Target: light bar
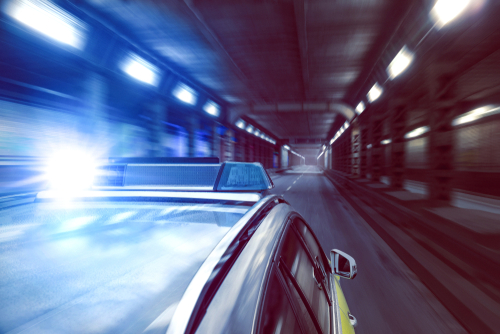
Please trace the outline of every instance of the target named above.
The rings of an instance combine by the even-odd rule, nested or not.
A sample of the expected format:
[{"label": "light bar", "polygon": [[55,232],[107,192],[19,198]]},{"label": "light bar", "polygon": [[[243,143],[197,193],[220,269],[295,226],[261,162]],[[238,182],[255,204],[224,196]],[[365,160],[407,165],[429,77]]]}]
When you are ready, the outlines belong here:
[{"label": "light bar", "polygon": [[283,148],[286,150],[290,150],[290,147],[288,145],[284,145]]},{"label": "light bar", "polygon": [[461,14],[470,3],[470,0],[438,0],[435,5],[431,11],[431,15],[439,29],[453,20]]},{"label": "light bar", "polygon": [[246,129],[247,132],[252,134],[254,131],[254,127],[252,125],[248,125]]},{"label": "light bar", "polygon": [[382,140],[381,143],[382,145],[386,145],[391,143],[393,141],[390,139],[384,139],[386,140]]},{"label": "light bar", "polygon": [[255,130],[253,134],[258,137],[260,136],[260,130],[256,129]]},{"label": "light bar", "polygon": [[357,105],[356,109],[355,109],[358,114],[361,114],[365,109],[365,105],[363,101],[362,101]]},{"label": "light bar", "polygon": [[407,139],[414,138],[422,135],[426,133],[430,130],[428,126],[424,126],[413,130],[407,133],[404,137]]},{"label": "light bar", "polygon": [[336,138],[335,137],[330,140],[330,144],[331,146],[334,142]]},{"label": "light bar", "polygon": [[86,27],[84,23],[51,2],[44,0],[14,0],[9,3],[5,9],[6,14],[18,21],[43,34],[60,42],[71,46],[80,50],[84,49],[86,37]]},{"label": "light bar", "polygon": [[197,100],[197,95],[198,95],[195,90],[188,86],[182,83],[179,83],[172,92],[173,96],[174,96],[181,101],[191,105],[195,105]]},{"label": "light bar", "polygon": [[408,50],[407,46],[404,46],[389,65],[386,71],[387,71],[390,80],[392,80],[406,70],[409,65],[410,65],[414,58],[414,54]]},{"label": "light bar", "polygon": [[484,117],[489,116],[500,113],[500,107],[489,105],[491,106],[485,106],[471,111],[463,114],[457,117],[452,121],[452,125],[455,126],[475,121]]},{"label": "light bar", "polygon": [[368,93],[367,96],[368,99],[370,103],[371,103],[378,99],[381,95],[383,91],[383,88],[377,83],[375,83]]},{"label": "light bar", "polygon": [[134,78],[145,83],[155,86],[157,86],[159,82],[159,69],[155,66],[146,61],[135,54],[130,53],[123,63],[122,66],[122,70]]},{"label": "light bar", "polygon": [[244,129],[246,124],[245,121],[244,121],[240,119],[236,122],[236,126],[241,129]]},{"label": "light bar", "polygon": [[203,107],[203,110],[207,113],[214,116],[218,117],[220,114],[220,106],[214,102],[209,100],[210,101],[207,101]]}]

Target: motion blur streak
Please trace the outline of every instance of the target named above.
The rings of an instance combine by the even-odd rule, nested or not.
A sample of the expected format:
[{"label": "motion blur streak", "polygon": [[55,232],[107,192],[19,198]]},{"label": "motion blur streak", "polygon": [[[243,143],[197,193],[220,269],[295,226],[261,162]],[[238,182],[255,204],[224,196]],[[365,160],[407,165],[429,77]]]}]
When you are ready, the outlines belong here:
[{"label": "motion blur streak", "polygon": [[[85,201],[90,195],[107,196],[96,189],[85,189],[91,181],[93,163],[115,157],[162,158],[217,158],[221,161],[260,162],[277,185],[272,191],[300,210],[314,229],[327,253],[334,247],[354,256],[360,269],[356,281],[341,284],[352,312],[359,322],[356,333],[496,333],[500,327],[500,45],[500,1],[477,0],[277,1],[127,0],[12,0],[3,2],[0,23],[0,243],[5,251],[15,246],[15,253],[0,252],[0,301],[17,281],[30,286],[30,275],[42,277],[51,293],[69,279],[55,261],[56,276],[51,278],[37,259],[66,261],[65,252],[100,260],[94,245],[106,249],[109,241],[123,246],[123,254],[109,254],[124,271],[132,265],[127,256],[146,262],[165,246],[191,254],[181,236],[169,235],[167,215],[181,213],[167,205],[157,208],[146,226],[139,207],[121,206],[105,217],[98,209],[70,218],[63,213],[76,207],[78,200],[58,201],[68,197],[68,189]],[[88,288],[113,287],[113,280],[123,280],[109,312],[115,312],[123,299],[134,300],[142,291],[170,289],[183,282],[163,280],[168,270],[144,264],[152,280],[132,282],[138,272],[114,276],[112,268],[103,267],[106,275],[90,277],[103,268],[86,263],[92,271],[78,278]],[[38,314],[44,297],[39,290],[32,296],[23,296],[15,308],[9,309],[9,302],[0,305],[0,333],[17,328],[3,314],[14,314],[20,326],[36,323],[38,317],[52,315],[60,305],[50,305]],[[42,201],[57,201],[58,221],[38,212],[27,211],[27,202],[36,206]],[[151,333],[173,315],[167,306],[148,317],[158,321],[147,330]],[[231,195],[252,202],[261,199],[261,194],[226,194],[220,190],[210,195],[226,201]],[[205,207],[206,216],[240,215],[236,208]],[[30,243],[40,236],[55,240],[39,246]],[[164,199],[188,194],[155,192]],[[195,236],[203,239],[203,228],[194,223]],[[187,217],[204,208],[183,209]],[[105,331],[107,324],[96,324],[94,329]],[[137,246],[147,252],[133,255]],[[10,209],[17,213],[11,217],[3,214]],[[125,196],[121,190],[115,190],[114,197]],[[155,242],[148,245],[143,232]],[[177,269],[183,265],[169,258]],[[74,262],[69,269],[82,269]],[[214,246],[198,245],[208,251]],[[172,246],[159,241],[165,237]]]}]

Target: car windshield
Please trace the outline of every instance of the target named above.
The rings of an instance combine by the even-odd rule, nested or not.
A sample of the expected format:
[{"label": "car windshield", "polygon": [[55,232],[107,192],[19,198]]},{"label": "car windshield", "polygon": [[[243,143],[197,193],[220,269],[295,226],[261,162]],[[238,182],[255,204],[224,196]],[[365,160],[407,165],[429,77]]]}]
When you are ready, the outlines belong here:
[{"label": "car windshield", "polygon": [[24,205],[0,211],[0,314],[0,332],[53,333],[75,333],[79,332],[106,333],[128,332],[165,333],[176,307],[189,283],[205,259],[233,225],[249,210],[249,206],[234,206],[215,204],[166,203],[142,202],[75,202],[71,203],[49,202]]}]

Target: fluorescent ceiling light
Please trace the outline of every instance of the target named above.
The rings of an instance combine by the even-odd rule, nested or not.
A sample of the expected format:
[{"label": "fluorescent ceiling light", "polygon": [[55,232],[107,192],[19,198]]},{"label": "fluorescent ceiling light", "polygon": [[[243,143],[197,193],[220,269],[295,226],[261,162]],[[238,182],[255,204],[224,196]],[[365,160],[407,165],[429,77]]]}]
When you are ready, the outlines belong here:
[{"label": "fluorescent ceiling light", "polygon": [[138,80],[154,86],[157,86],[159,82],[159,72],[158,68],[136,55],[130,53],[122,65],[123,71]]},{"label": "fluorescent ceiling light", "polygon": [[241,129],[244,129],[246,124],[243,120],[239,119],[236,123],[236,126]]},{"label": "fluorescent ceiling light", "polygon": [[175,97],[181,101],[191,105],[195,105],[197,100],[197,94],[194,89],[182,83],[179,83],[176,87],[172,92],[172,93]]},{"label": "fluorescent ceiling light", "polygon": [[363,101],[362,101],[357,105],[356,109],[355,109],[358,114],[361,114],[365,109],[365,105]]},{"label": "fluorescent ceiling light", "polygon": [[368,144],[366,147],[368,148],[366,149],[371,149],[372,148],[372,144]]},{"label": "fluorescent ceiling light", "polygon": [[86,37],[86,26],[79,20],[51,2],[44,0],[14,0],[7,5],[5,12],[11,17],[49,37],[83,51]]},{"label": "fluorescent ceiling light", "polygon": [[407,46],[404,46],[389,65],[387,69],[388,77],[392,80],[402,73],[410,65],[414,58],[414,54],[408,50]]},{"label": "fluorescent ceiling light", "polygon": [[287,150],[290,150],[290,147],[288,145],[284,145],[283,148]]},{"label": "fluorescent ceiling light", "polygon": [[393,141],[390,139],[384,139],[386,140],[382,140],[381,143],[383,145],[389,144]]},{"label": "fluorescent ceiling light", "polygon": [[500,113],[500,107],[494,106],[484,106],[461,115],[457,117],[452,121],[452,126],[456,126],[467,123],[472,122],[484,117],[489,116]]},{"label": "fluorescent ceiling light", "polygon": [[220,106],[214,102],[209,100],[210,101],[207,101],[203,107],[203,110],[207,113],[214,116],[218,117],[220,114]]},{"label": "fluorescent ceiling light", "polygon": [[409,132],[404,136],[406,139],[413,138],[420,136],[426,133],[430,130],[428,126],[424,126],[413,130]]},{"label": "fluorescent ceiling light", "polygon": [[431,11],[431,15],[439,28],[443,27],[445,25],[460,15],[470,3],[470,0],[438,0],[435,5]]},{"label": "fluorescent ceiling light", "polygon": [[254,127],[252,125],[248,125],[246,129],[246,131],[252,134],[254,131]]},{"label": "fluorescent ceiling light", "polygon": [[254,132],[254,135],[259,137],[260,136],[260,132],[257,128]]},{"label": "fluorescent ceiling light", "polygon": [[334,142],[336,138],[337,137],[335,137],[330,140],[330,144],[331,146]]},{"label": "fluorescent ceiling light", "polygon": [[368,99],[370,103],[371,103],[378,99],[381,95],[383,91],[383,88],[377,83],[375,83],[368,93],[367,96]]},{"label": "fluorescent ceiling light", "polygon": [[261,139],[265,139],[265,136],[262,132],[260,136]]}]

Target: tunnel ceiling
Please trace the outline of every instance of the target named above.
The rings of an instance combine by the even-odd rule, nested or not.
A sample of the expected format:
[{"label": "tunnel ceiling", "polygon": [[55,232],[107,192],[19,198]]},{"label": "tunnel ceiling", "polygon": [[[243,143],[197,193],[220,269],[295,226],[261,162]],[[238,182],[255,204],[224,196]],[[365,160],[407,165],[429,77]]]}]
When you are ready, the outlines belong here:
[{"label": "tunnel ceiling", "polygon": [[[314,1],[298,0],[267,1],[203,0],[87,0],[88,4],[110,22],[145,47],[156,56],[179,67],[194,79],[233,105],[241,104],[254,106],[280,103],[337,102],[348,102],[353,101],[377,62],[413,1],[389,0],[318,0]],[[247,115],[279,138],[326,138],[338,112],[330,110],[309,110],[303,108],[299,110],[261,113],[256,112]]]}]

